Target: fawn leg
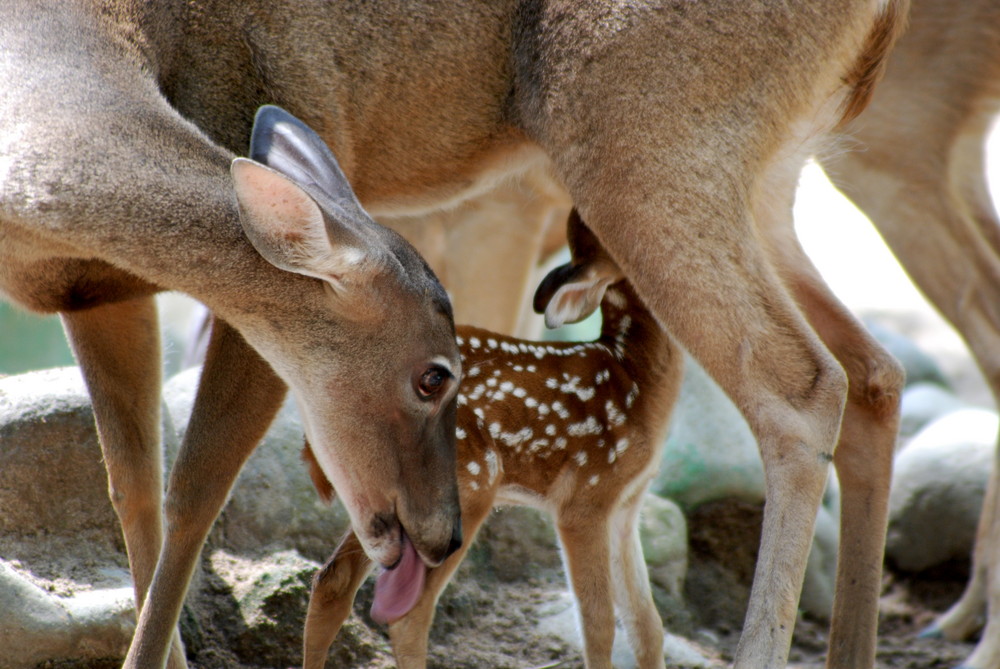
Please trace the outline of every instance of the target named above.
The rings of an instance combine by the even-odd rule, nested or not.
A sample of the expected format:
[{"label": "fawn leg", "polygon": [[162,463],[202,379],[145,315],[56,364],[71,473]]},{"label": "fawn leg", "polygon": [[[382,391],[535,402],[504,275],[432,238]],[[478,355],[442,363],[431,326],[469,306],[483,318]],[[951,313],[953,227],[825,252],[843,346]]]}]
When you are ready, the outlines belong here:
[{"label": "fawn leg", "polygon": [[304,628],[304,652],[303,669],[322,669],[325,665],[329,650],[339,630],[352,611],[356,593],[372,569],[372,562],[363,549],[353,530],[349,530],[327,563],[314,575]]},{"label": "fawn leg", "polygon": [[615,604],[627,632],[630,645],[637,658],[637,666],[643,669],[660,669],[664,667],[663,641],[664,635],[663,624],[653,600],[648,573],[639,537],[638,520],[642,502],[647,486],[643,485],[612,517],[611,533],[611,562]]},{"label": "fawn leg", "polygon": [[[142,611],[162,543],[162,493],[163,489],[160,398],[162,362],[155,297],[148,296],[61,314],[65,330],[89,390],[108,474],[110,498],[121,523],[134,585],[137,614]],[[175,630],[172,635],[169,666],[178,669],[186,666],[179,635]]]},{"label": "fawn leg", "polygon": [[[395,657],[400,669],[421,669],[426,666],[428,637],[438,599],[472,544],[482,524],[492,509],[497,487],[482,488],[477,492],[472,491],[460,477],[460,489],[464,540],[462,546],[437,567],[427,571],[423,592],[416,604],[406,616],[390,624],[389,633]],[[460,454],[460,472],[464,469]]]},{"label": "fawn leg", "polygon": [[607,517],[599,511],[588,514],[574,513],[575,519],[559,518],[558,531],[566,569],[577,604],[584,645],[584,658],[587,669],[610,669],[615,629],[609,526]]},{"label": "fawn leg", "polygon": [[166,497],[166,538],[139,621],[135,638],[125,662],[126,667],[162,666],[167,639],[176,625],[189,581],[205,539],[246,459],[266,431],[285,396],[286,386],[234,329],[216,317],[191,418],[171,474]]}]

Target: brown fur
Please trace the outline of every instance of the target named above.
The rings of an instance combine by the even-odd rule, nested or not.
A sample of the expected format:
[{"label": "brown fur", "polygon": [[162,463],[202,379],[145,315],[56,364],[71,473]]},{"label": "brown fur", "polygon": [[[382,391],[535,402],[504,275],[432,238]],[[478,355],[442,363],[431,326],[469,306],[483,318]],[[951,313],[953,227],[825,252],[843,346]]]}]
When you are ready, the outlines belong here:
[{"label": "brown fur", "polygon": [[[244,153],[255,111],[263,102],[281,105],[321,133],[367,210],[380,217],[424,216],[486,193],[500,181],[538,169],[566,192],[660,323],[705,366],[740,407],[760,443],[768,479],[768,502],[758,570],[736,665],[753,668],[784,665],[814,519],[832,451],[844,487],[843,540],[830,666],[871,666],[895,410],[872,416],[863,389],[875,383],[893,397],[897,370],[827,292],[787,235],[797,170],[841,118],[840,105],[854,90],[848,79],[881,12],[873,0],[834,3],[727,0],[608,3],[598,0],[486,0],[457,3],[340,3],[100,0],[90,3],[0,2],[0,226],[0,289],[24,306],[55,310],[74,303],[84,285],[91,308],[64,315],[94,395],[119,512],[128,538],[140,606],[159,544],[156,395],[158,384],[151,290],[185,291],[212,308],[220,324],[182,460],[224,483],[216,488],[174,473],[169,494],[167,558],[144,609],[128,666],[161,664],[197,549],[233,477],[289,385],[327,445],[314,442],[325,468],[357,486],[348,508],[373,509],[402,500],[440,500],[439,496],[384,495],[395,457],[373,458],[335,439],[364,428],[373,449],[398,438],[377,388],[406,388],[399,380],[401,357],[455,353],[442,341],[448,326],[425,311],[393,308],[381,328],[348,318],[363,304],[355,299],[334,310],[315,279],[280,271],[255,252],[241,228],[228,169],[234,155]],[[472,253],[472,234],[444,254],[474,268],[491,247]],[[446,521],[425,522],[430,544],[442,546]],[[425,332],[420,351],[406,349],[413,331]],[[490,314],[493,304],[488,290],[473,307]],[[447,468],[404,469],[436,478]],[[367,529],[385,526],[377,512]]]}]

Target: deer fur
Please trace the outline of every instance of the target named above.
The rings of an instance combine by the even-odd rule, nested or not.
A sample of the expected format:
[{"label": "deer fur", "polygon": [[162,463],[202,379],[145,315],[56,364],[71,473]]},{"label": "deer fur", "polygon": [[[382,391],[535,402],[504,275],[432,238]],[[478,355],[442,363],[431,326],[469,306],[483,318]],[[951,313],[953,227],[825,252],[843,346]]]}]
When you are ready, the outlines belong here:
[{"label": "deer fur", "polygon": [[[603,327],[598,341],[585,343],[543,343],[514,339],[475,327],[459,326],[458,337],[467,383],[458,396],[457,459],[465,545],[427,575],[423,593],[410,613],[390,622],[389,633],[400,669],[426,666],[427,638],[438,597],[461,562],[473,538],[495,505],[528,505],[553,515],[570,583],[578,605],[587,668],[610,667],[616,608],[641,668],[664,667],[662,624],[653,601],[638,535],[638,514],[648,486],[658,467],[670,411],[678,395],[683,366],[680,350],[637,298],[626,280],[574,212],[568,236],[573,252],[573,261],[550,272],[539,288],[534,304],[550,326],[581,320],[600,306]],[[351,611],[355,594],[374,564],[361,551],[354,532],[349,530],[338,548],[315,577],[305,626],[304,669],[322,669],[335,634]],[[307,445],[303,452],[320,495],[329,500],[334,493]]]},{"label": "deer fur", "polygon": [[[870,219],[920,290],[964,338],[1000,406],[1000,223],[986,183],[985,139],[1000,109],[1000,3],[982,0],[953,4],[936,0],[914,0],[908,28],[889,59],[885,75],[867,110],[846,128],[846,149],[819,157],[832,180]],[[997,496],[999,469],[994,465],[978,528],[970,581],[961,599],[924,633],[956,640],[970,637],[987,621],[977,648],[962,666],[966,669],[1000,669],[1000,500]]]},{"label": "deer fur", "polygon": [[[906,12],[907,0],[850,0],[839,3],[729,0],[616,3],[600,0],[476,0],[460,3],[342,3],[97,0],[88,3],[9,0],[0,5],[0,290],[23,307],[62,312],[98,407],[113,496],[127,534],[141,615],[128,667],[162,665],[196,551],[236,472],[276,409],[287,384],[306,408],[308,429],[325,472],[349,486],[352,514],[413,495],[389,494],[370,469],[403,456],[370,457],[333,436],[350,434],[352,425],[383,426],[384,420],[367,421],[364,386],[400,376],[382,365],[397,333],[448,329],[405,312],[396,326],[334,343],[346,319],[331,311],[321,281],[277,269],[256,251],[242,231],[229,173],[232,157],[244,153],[257,107],[279,104],[314,129],[331,148],[365,209],[377,217],[420,216],[455,206],[526,170],[543,169],[560,185],[659,322],[701,363],[738,405],[758,440],[765,466],[768,498],[758,567],[735,665],[776,668],[787,656],[814,519],[831,460],[843,482],[842,540],[828,666],[872,666],[891,456],[902,380],[898,365],[855,324],[798,250],[788,220],[801,163],[864,104]],[[160,289],[181,290],[202,301],[220,318],[182,460],[213,474],[214,485],[175,475],[167,495],[166,566],[152,576],[159,541],[156,398],[159,381],[151,294]],[[451,545],[448,501],[453,484],[427,500],[434,521],[411,521],[406,530],[432,563]],[[442,342],[430,348],[458,374],[454,351]],[[401,544],[366,549],[385,563]],[[356,369],[347,379],[331,372],[348,358]],[[330,403],[329,390],[348,385],[349,399]],[[412,468],[437,480],[445,467]],[[176,648],[170,665],[184,666]],[[387,526],[372,519],[371,533]]]}]

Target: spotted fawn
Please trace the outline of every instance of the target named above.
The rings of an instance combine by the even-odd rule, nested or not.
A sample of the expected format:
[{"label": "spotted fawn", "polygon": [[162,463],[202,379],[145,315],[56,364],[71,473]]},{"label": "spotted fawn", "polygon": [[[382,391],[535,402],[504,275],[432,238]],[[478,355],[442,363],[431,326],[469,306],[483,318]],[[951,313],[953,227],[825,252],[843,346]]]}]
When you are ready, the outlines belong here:
[{"label": "spotted fawn", "polygon": [[[396,660],[401,668],[425,667],[428,635],[437,599],[493,506],[524,505],[544,510],[554,517],[570,583],[577,601],[588,668],[610,667],[616,608],[641,667],[663,667],[663,626],[652,600],[637,527],[640,504],[659,463],[669,413],[679,389],[683,365],[678,347],[644,307],[621,272],[574,212],[567,226],[573,260],[549,273],[536,292],[535,305],[550,327],[580,320],[600,306],[603,322],[600,338],[585,343],[541,343],[515,339],[472,327],[457,328],[464,373],[457,411],[457,461],[465,545],[437,568],[427,570],[415,556],[380,574],[371,615],[388,623]],[[305,627],[305,669],[321,669],[336,633],[351,610],[356,591],[373,567],[351,530],[315,579]],[[320,494],[328,499],[334,491],[313,463],[310,468]]]}]

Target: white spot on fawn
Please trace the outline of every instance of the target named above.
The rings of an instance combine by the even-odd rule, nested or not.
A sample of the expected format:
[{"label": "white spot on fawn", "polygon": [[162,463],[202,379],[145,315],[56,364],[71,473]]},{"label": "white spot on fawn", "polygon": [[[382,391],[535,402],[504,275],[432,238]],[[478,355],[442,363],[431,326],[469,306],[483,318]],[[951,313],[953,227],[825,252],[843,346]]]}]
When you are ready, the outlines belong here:
[{"label": "white spot on fawn", "polygon": [[481,470],[479,463],[474,461],[470,461],[467,465],[467,469],[472,476],[477,476]]},{"label": "white spot on fawn", "polygon": [[459,439],[465,439],[467,435],[466,431],[462,428],[460,427],[456,427],[456,438]]},{"label": "white spot on fawn", "polygon": [[631,408],[634,402],[639,394],[639,388],[637,384],[633,383],[633,386],[626,398],[625,404],[626,408]]},{"label": "white spot on fawn", "polygon": [[582,422],[571,424],[567,426],[566,431],[570,436],[577,437],[583,436],[588,434],[593,435],[600,434],[605,429],[593,416],[589,416],[586,420]]},{"label": "white spot on fawn", "polygon": [[583,451],[579,451],[573,456],[578,465],[582,467],[587,463],[587,454]]},{"label": "white spot on fawn", "polygon": [[565,449],[568,444],[566,437],[560,437],[555,438],[554,446],[556,449],[561,450]]},{"label": "white spot on fawn", "polygon": [[480,340],[476,337],[471,337],[469,341],[471,349],[477,349],[479,348],[481,344]]},{"label": "white spot on fawn", "polygon": [[619,456],[620,455],[623,454],[627,449],[629,447],[630,443],[628,438],[622,438],[617,441],[615,446],[615,450]]},{"label": "white spot on fawn", "polygon": [[497,454],[492,450],[488,450],[485,455],[485,459],[490,485],[494,482],[498,472],[498,467]]},{"label": "white spot on fawn", "polygon": [[593,475],[589,477],[588,482],[588,486],[592,486],[596,485],[599,480],[599,476],[597,475]]},{"label": "white spot on fawn", "polygon": [[569,418],[570,414],[565,408],[559,401],[552,402],[552,409],[558,416],[564,420]]},{"label": "white spot on fawn", "polygon": [[555,436],[557,429],[555,425],[553,424],[548,424],[545,429],[545,433],[550,436]]},{"label": "white spot on fawn", "polygon": [[615,405],[613,401],[609,399],[605,404],[605,409],[609,423],[613,426],[619,426],[626,421],[626,417]]}]

